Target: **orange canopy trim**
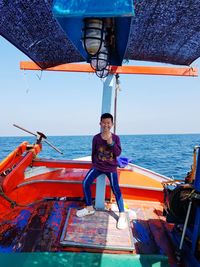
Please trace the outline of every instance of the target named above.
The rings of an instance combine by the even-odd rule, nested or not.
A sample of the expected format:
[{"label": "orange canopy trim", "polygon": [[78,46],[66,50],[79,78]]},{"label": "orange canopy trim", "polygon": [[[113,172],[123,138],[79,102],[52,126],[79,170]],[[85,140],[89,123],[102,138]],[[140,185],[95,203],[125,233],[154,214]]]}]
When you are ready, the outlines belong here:
[{"label": "orange canopy trim", "polygon": [[[197,77],[198,75],[198,70],[197,68],[187,67],[169,67],[149,66],[110,66],[110,72],[113,74],[133,74],[154,75],[159,75],[180,76],[186,76]],[[50,68],[42,69],[35,63],[30,61],[24,61],[20,62],[20,69],[25,70],[38,70],[53,71],[74,72],[82,72],[93,73],[94,71],[89,64],[64,64]]]}]

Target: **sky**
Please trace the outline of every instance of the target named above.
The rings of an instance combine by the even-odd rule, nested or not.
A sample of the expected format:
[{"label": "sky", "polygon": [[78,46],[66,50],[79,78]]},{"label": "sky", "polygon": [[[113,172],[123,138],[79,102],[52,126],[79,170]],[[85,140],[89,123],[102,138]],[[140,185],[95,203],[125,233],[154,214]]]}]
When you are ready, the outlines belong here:
[{"label": "sky", "polygon": [[[49,136],[84,135],[93,135],[99,132],[99,118],[101,114],[103,83],[95,74],[35,71],[22,71],[19,67],[20,61],[31,60],[2,37],[0,37],[0,57],[1,61],[0,74],[1,111],[0,122],[0,136],[23,136],[28,134],[13,126],[14,123],[32,132],[40,131]],[[171,134],[200,133],[200,77],[182,77],[162,76],[140,75],[128,75],[122,74],[120,77],[120,91],[118,92],[117,109],[117,134]],[[162,65],[149,62],[129,61],[128,65],[136,65],[153,66]],[[200,60],[196,60],[191,67],[199,67]],[[113,114],[113,105],[112,103],[111,113]],[[114,89],[113,91],[113,104],[114,102]],[[164,63],[163,66],[171,66]]]}]

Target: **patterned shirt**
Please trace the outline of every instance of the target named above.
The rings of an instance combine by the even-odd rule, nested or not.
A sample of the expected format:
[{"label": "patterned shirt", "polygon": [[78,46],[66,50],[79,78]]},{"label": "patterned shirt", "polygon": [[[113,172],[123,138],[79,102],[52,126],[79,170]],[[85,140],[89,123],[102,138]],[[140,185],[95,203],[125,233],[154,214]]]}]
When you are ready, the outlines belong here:
[{"label": "patterned shirt", "polygon": [[113,145],[108,145],[106,140],[102,139],[101,134],[99,133],[93,137],[92,148],[92,161],[93,167],[97,169],[98,170],[105,172],[116,172],[117,166],[118,165],[117,158],[121,153],[121,148],[120,139],[118,135],[112,134]]}]

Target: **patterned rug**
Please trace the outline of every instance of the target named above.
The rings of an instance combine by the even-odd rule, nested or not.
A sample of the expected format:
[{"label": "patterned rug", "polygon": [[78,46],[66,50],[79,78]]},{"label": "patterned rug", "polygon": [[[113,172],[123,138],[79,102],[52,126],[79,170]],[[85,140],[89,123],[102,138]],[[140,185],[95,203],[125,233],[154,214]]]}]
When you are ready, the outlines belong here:
[{"label": "patterned rug", "polygon": [[130,226],[128,214],[126,214],[128,223],[127,229],[121,230],[117,229],[116,227],[118,216],[118,212],[108,211],[96,211],[93,215],[80,218],[76,216],[76,211],[78,210],[71,208],[68,213],[61,237],[60,242],[63,246],[71,246],[91,248],[96,248],[114,250],[119,250],[132,251],[135,249],[133,240],[132,233]]}]

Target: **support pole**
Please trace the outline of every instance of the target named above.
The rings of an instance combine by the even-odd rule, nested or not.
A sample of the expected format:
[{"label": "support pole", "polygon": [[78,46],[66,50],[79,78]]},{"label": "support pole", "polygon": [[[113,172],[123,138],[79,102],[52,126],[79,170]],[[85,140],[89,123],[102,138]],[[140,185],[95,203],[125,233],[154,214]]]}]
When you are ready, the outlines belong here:
[{"label": "support pole", "polygon": [[[109,74],[105,80],[104,83],[103,88],[102,107],[101,114],[105,113],[109,113],[111,112],[112,94],[113,84],[114,76],[113,74]],[[106,176],[104,175],[102,175],[97,178],[96,190],[95,207],[97,209],[104,209],[105,207],[105,199],[106,181]]]},{"label": "support pole", "polygon": [[[194,254],[197,247],[198,240],[200,240],[200,203],[199,205],[200,200],[198,198],[198,204],[196,208],[195,221],[193,229],[192,244],[192,251]],[[197,163],[196,172],[195,176],[194,187],[196,191],[196,194],[200,196],[200,148],[198,147],[199,151],[198,149]]]}]

